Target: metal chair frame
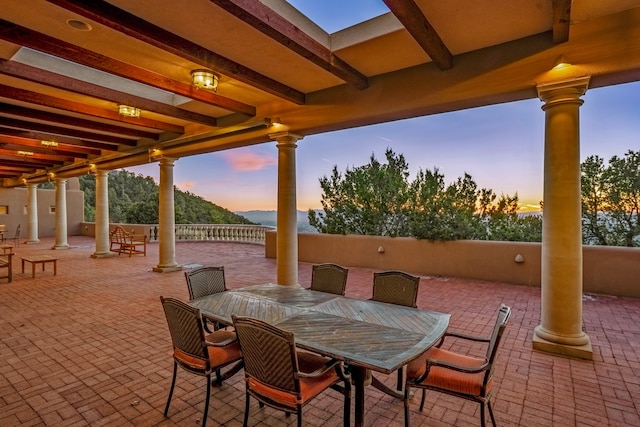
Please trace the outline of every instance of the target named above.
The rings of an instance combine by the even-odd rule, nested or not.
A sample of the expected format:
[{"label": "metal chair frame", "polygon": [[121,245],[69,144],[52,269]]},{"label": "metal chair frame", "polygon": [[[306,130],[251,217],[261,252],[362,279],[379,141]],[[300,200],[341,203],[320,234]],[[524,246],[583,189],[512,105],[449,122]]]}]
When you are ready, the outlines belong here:
[{"label": "metal chair frame", "polygon": [[[223,381],[231,377],[243,367],[243,363],[235,334],[229,331],[217,331],[212,334],[205,336],[200,310],[174,298],[165,298],[160,296],[171,336],[173,347],[173,372],[171,386],[164,412],[165,418],[168,413],[175,385],[178,366],[193,374],[206,377],[207,381],[206,396],[202,423],[202,427],[206,426],[212,381],[211,377],[212,373],[216,372],[216,384],[221,385]],[[215,357],[223,361],[216,365],[212,365],[209,350],[209,346],[220,350]],[[229,367],[224,374],[220,374],[220,368]]]},{"label": "metal chair frame", "polygon": [[[260,403],[285,412],[287,416],[292,412],[297,413],[297,426],[302,427],[302,408],[329,387],[338,391],[345,396],[344,409],[344,426],[350,426],[351,388],[351,379],[344,369],[342,362],[312,353],[297,350],[294,335],[258,319],[232,316],[245,364],[245,374],[246,394],[244,426],[248,425],[250,406],[250,397],[254,397]],[[312,373],[300,368],[313,369]],[[303,387],[302,382],[307,383],[307,387]],[[321,384],[310,384],[315,381]]]},{"label": "metal chair frame", "polygon": [[[511,312],[511,308],[501,303],[492,333],[489,337],[479,337],[453,332],[446,333],[435,348],[440,348],[444,342],[445,338],[450,337],[477,342],[488,343],[484,363],[474,367],[461,366],[442,359],[438,360],[429,358],[429,350],[424,361],[426,368],[425,373],[416,378],[407,378],[405,385],[404,411],[405,415],[405,427],[410,427],[409,408],[410,388],[419,388],[423,390],[420,407],[420,411],[424,409],[426,390],[432,390],[479,403],[480,407],[481,426],[485,427],[485,405],[488,409],[493,426],[497,427],[490,400],[493,388],[489,386],[494,374],[494,365],[498,349]],[[458,391],[440,386],[428,384],[429,376],[433,367],[439,367],[456,371],[463,374],[472,375],[482,373],[482,383],[479,394]],[[419,357],[418,364],[424,359]],[[455,352],[448,352],[455,355]]]}]

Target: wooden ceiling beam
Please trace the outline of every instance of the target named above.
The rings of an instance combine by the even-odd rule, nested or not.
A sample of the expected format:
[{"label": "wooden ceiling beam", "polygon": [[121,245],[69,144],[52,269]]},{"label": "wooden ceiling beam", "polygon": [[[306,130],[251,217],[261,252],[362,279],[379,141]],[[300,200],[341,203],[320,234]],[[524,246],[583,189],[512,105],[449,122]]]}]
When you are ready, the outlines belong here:
[{"label": "wooden ceiling beam", "polygon": [[0,148],[0,155],[12,158],[18,159],[22,159],[27,158],[33,160],[40,160],[49,161],[55,164],[62,164],[66,162],[73,162],[74,159],[72,157],[68,157],[46,154],[33,152],[33,154],[26,156],[17,153],[19,152],[10,149]]},{"label": "wooden ceiling beam", "polygon": [[255,117],[256,108],[252,106],[224,97],[212,92],[195,88],[192,84],[174,80],[149,70],[143,69],[80,47],[4,20],[0,19],[0,38],[13,43],[24,46],[95,69],[190,98],[211,105]]},{"label": "wooden ceiling beam", "polygon": [[301,105],[305,104],[305,94],[218,54],[206,48],[179,36],[112,5],[105,1],[83,0],[46,0],[51,3],[141,41],[215,71],[296,104]]},{"label": "wooden ceiling beam", "polygon": [[553,22],[553,42],[557,44],[569,41],[569,32],[572,0],[552,0]]},{"label": "wooden ceiling beam", "polygon": [[328,49],[287,20],[259,1],[249,0],[209,0],[214,4],[261,32],[280,44],[350,84],[360,89],[366,89],[369,85],[367,77],[341,59]]},{"label": "wooden ceiling beam", "polygon": [[159,140],[159,134],[125,127],[112,125],[79,118],[47,112],[0,102],[0,115],[20,117],[28,119],[50,122],[60,125],[66,125],[106,133],[123,135],[138,138],[145,138],[155,140]]},{"label": "wooden ceiling beam", "polygon": [[436,31],[431,25],[425,15],[417,5],[414,0],[382,0],[393,13],[438,67],[442,70],[447,70],[453,68],[453,56]]},{"label": "wooden ceiling beam", "polygon": [[4,143],[3,147],[9,149],[24,150],[51,154],[55,154],[63,156],[69,156],[84,159],[88,158],[90,154],[71,148],[74,146],[60,145],[56,147],[49,147],[42,145],[40,141],[36,141],[34,140],[0,135],[0,145]]},{"label": "wooden ceiling beam", "polygon": [[13,158],[7,158],[3,156],[0,156],[0,165],[5,166],[15,166],[35,168],[37,169],[39,168],[50,167],[54,165],[53,163],[30,161],[23,157],[24,160],[16,160]]},{"label": "wooden ceiling beam", "polygon": [[184,127],[165,122],[149,119],[144,117],[134,118],[123,117],[118,112],[88,105],[27,90],[0,84],[0,97],[50,108],[67,111],[101,119],[105,119],[160,131],[179,134],[184,134]]},{"label": "wooden ceiling beam", "polygon": [[[49,133],[53,135],[64,136],[93,141],[116,145],[124,145],[133,147],[137,145],[137,140],[122,138],[75,129],[66,128],[37,122],[32,122],[4,117],[0,117],[0,126],[33,131]],[[58,139],[54,136],[53,141]]]},{"label": "wooden ceiling beam", "polygon": [[[24,130],[1,127],[0,125],[0,135],[5,135],[38,140],[55,140],[60,144],[72,145],[95,150],[99,150],[111,151],[113,152],[118,151],[115,145],[91,141],[86,141],[81,139],[66,137],[61,137],[57,135],[40,132],[36,132],[29,130]],[[99,151],[98,155],[102,153]]]},{"label": "wooden ceiling beam", "polygon": [[8,171],[13,173],[14,176],[17,173],[31,173],[35,171],[35,168],[31,167],[23,166],[13,166],[2,164],[1,163],[2,161],[0,160],[0,170]]},{"label": "wooden ceiling beam", "polygon": [[0,73],[33,82],[113,102],[119,104],[130,105],[141,109],[176,118],[216,127],[218,122],[215,117],[196,113],[144,98],[64,76],[51,72],[12,61],[0,60]]}]

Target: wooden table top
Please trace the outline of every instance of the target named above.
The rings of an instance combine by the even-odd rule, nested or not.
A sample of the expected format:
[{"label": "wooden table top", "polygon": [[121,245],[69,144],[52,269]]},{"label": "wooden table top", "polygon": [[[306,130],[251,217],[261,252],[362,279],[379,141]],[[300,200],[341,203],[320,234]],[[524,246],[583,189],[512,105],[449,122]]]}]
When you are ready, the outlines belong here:
[{"label": "wooden table top", "polygon": [[51,256],[45,255],[33,255],[29,256],[25,256],[21,257],[23,261],[24,260],[30,262],[42,262],[53,261],[57,261],[57,258]]},{"label": "wooden table top", "polygon": [[450,315],[437,312],[347,297],[309,290],[296,286],[265,284],[224,292],[193,300],[189,304],[200,309],[203,315],[225,324],[231,324],[232,314],[257,318],[294,333],[297,346],[336,358],[350,364],[385,373],[393,372],[418,356],[437,342],[447,329]]}]

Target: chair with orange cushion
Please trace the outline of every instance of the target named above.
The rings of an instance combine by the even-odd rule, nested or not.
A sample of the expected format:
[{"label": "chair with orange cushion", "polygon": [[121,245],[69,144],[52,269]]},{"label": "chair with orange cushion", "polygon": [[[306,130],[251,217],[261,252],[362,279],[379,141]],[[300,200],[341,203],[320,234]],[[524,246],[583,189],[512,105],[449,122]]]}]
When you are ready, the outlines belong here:
[{"label": "chair with orange cushion", "polygon": [[[409,364],[407,368],[407,377],[405,385],[405,395],[404,406],[406,427],[410,426],[409,415],[410,388],[423,388],[420,411],[424,409],[425,397],[425,390],[432,390],[463,398],[480,404],[481,425],[485,427],[485,406],[488,407],[492,425],[496,426],[495,420],[490,400],[494,382],[494,364],[499,346],[511,311],[509,307],[502,304],[498,312],[497,318],[491,336],[486,338],[470,336],[453,332],[447,332],[437,347],[433,347],[420,357]],[[485,357],[480,357],[459,353],[440,347],[446,337],[451,337],[478,342],[488,343]]]},{"label": "chair with orange cushion", "polygon": [[312,266],[312,276],[310,289],[312,290],[336,294],[339,295],[345,295],[346,284],[348,273],[348,269],[336,264],[325,263],[323,264],[317,264]]},{"label": "chair with orange cushion", "polygon": [[297,413],[297,426],[302,427],[302,410],[304,406],[328,388],[336,390],[344,395],[344,426],[350,425],[351,378],[344,370],[341,362],[312,353],[297,350],[293,334],[257,319],[233,316],[233,322],[238,338],[245,365],[246,400],[244,426],[248,425],[251,395],[261,403],[285,412],[287,416],[292,412]]},{"label": "chair with orange cushion", "polygon": [[[227,290],[226,286],[224,266],[210,267],[203,267],[190,271],[184,272],[190,299],[191,300],[218,293],[223,292]],[[203,324],[206,332],[211,332],[220,328],[223,326],[210,319],[203,318]]]},{"label": "chair with orange cushion", "polygon": [[[207,377],[207,387],[202,426],[206,425],[211,389],[211,374],[216,372],[216,381],[218,385],[239,371],[243,365],[238,342],[235,333],[230,331],[220,330],[206,336],[199,310],[173,298],[165,298],[161,296],[160,299],[164,309],[173,345],[173,356],[174,362],[172,382],[164,413],[167,416],[176,380],[177,368],[179,366],[188,372]],[[220,368],[229,367],[224,374],[220,374]]]},{"label": "chair with orange cushion", "polygon": [[[371,300],[417,308],[417,298],[419,287],[420,277],[411,275],[401,271],[385,271],[374,273],[373,288],[373,295]],[[397,390],[401,393],[404,380],[404,366],[397,371]],[[386,387],[375,377],[373,377],[373,386],[387,393]]]}]

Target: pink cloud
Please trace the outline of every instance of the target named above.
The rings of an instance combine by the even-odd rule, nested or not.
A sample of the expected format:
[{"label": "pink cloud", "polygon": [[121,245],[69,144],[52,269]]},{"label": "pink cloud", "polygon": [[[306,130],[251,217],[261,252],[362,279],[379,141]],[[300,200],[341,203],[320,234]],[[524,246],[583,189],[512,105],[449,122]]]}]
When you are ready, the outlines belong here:
[{"label": "pink cloud", "polygon": [[230,150],[222,154],[231,165],[234,170],[239,171],[253,171],[260,170],[267,166],[276,165],[278,160],[273,156],[260,154],[245,150]]},{"label": "pink cloud", "polygon": [[176,183],[176,186],[181,189],[184,190],[188,190],[192,188],[196,185],[196,183],[192,181],[181,181],[183,182]]}]

